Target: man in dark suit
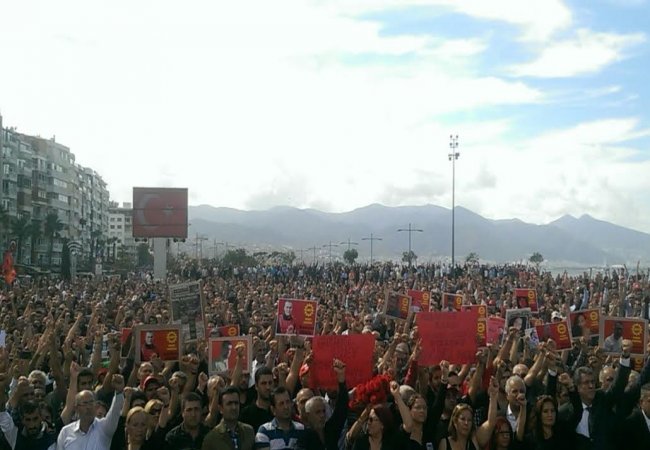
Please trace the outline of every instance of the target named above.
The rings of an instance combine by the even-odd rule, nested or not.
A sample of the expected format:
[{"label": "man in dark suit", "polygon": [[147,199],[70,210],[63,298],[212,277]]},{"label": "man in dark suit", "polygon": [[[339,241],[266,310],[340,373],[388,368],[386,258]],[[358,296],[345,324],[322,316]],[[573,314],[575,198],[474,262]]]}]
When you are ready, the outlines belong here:
[{"label": "man in dark suit", "polygon": [[[621,439],[621,449],[626,448],[631,444],[638,448],[650,448],[650,382],[641,387],[641,396],[639,402],[639,408],[634,411],[625,421],[623,426]],[[625,444],[622,443],[625,440]]]},{"label": "man in dark suit", "polygon": [[617,423],[613,409],[622,396],[630,373],[630,354],[632,347],[632,341],[625,339],[622,344],[622,354],[614,382],[607,391],[595,389],[596,378],[590,367],[579,367],[574,374],[573,383],[569,382],[570,402],[562,406],[560,410],[560,416],[577,435],[576,450],[607,450],[618,447],[615,441],[615,434]]}]

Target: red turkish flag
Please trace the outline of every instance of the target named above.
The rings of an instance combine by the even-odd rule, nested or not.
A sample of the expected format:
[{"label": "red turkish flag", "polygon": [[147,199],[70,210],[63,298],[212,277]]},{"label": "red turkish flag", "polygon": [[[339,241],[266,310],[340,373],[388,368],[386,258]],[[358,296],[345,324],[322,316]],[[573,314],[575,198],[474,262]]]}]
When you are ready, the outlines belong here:
[{"label": "red turkish flag", "polygon": [[188,190],[184,188],[133,188],[133,236],[144,238],[162,237],[183,239],[187,237],[188,217]]}]

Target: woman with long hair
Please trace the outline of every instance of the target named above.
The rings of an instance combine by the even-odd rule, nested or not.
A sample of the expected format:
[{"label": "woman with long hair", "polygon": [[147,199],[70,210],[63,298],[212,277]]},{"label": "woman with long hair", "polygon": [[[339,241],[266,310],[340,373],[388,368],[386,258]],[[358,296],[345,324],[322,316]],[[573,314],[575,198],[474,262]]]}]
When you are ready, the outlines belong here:
[{"label": "woman with long hair", "polygon": [[454,409],[451,416],[448,431],[450,435],[439,443],[438,450],[479,450],[480,447],[476,438],[476,429],[474,421],[474,412],[470,405],[464,404],[458,404]]},{"label": "woman with long hair", "polygon": [[[477,432],[477,441],[481,448],[488,446],[489,450],[513,450],[521,447],[521,440],[515,440],[513,431],[510,424],[506,418],[498,415],[499,384],[494,377],[491,377],[488,389],[489,401],[488,418],[479,428]],[[517,431],[523,440],[524,435],[525,419],[521,412],[518,423],[522,424],[519,426]],[[525,410],[525,407],[521,409]]]},{"label": "woman with long hair", "polygon": [[550,396],[545,395],[538,398],[535,404],[531,418],[531,432],[526,436],[525,440],[527,449],[536,450],[568,450],[573,448],[574,434],[561,423],[558,419],[558,408],[556,400]]}]

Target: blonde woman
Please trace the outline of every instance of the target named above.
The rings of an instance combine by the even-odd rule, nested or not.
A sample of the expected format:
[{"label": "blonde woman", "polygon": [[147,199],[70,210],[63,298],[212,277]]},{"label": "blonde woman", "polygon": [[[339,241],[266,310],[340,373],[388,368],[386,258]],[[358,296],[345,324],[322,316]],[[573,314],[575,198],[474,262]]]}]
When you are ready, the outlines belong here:
[{"label": "blonde woman", "polygon": [[451,416],[448,429],[449,436],[440,442],[438,450],[477,450],[480,448],[476,439],[475,426],[473,418],[474,414],[473,410],[468,404],[458,404],[454,409]]},{"label": "blonde woman", "polygon": [[150,420],[149,415],[142,407],[134,407],[128,412],[125,424],[126,438],[126,445],[125,450],[145,450],[151,447],[146,445],[147,444],[146,439],[148,424]]}]

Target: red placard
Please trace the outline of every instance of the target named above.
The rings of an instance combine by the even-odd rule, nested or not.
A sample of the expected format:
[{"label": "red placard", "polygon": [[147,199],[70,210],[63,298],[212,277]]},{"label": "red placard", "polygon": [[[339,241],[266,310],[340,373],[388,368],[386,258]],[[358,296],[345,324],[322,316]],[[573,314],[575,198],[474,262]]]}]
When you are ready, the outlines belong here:
[{"label": "red placard", "polygon": [[181,348],[181,331],[180,326],[174,325],[141,325],[134,328],[136,340],[136,353],[135,351],[136,362],[150,361],[153,354],[157,354],[162,361],[176,361],[180,360]]},{"label": "red placard", "polygon": [[235,349],[240,343],[244,345],[246,358],[244,359],[242,369],[244,373],[248,373],[251,366],[251,355],[252,347],[250,337],[238,337],[234,338],[226,337],[220,337],[209,339],[209,369],[210,375],[215,374],[226,374],[231,372],[235,368],[237,355]]},{"label": "red placard", "polygon": [[133,187],[133,228],[133,237],[142,238],[164,237],[187,239],[188,221],[188,188],[155,188]]},{"label": "red placard", "polygon": [[120,335],[120,342],[122,347],[121,352],[121,357],[127,357],[130,349],[130,345],[133,338],[132,332],[132,328],[122,328]]},{"label": "red placard", "polygon": [[631,339],[633,346],[631,354],[645,357],[647,340],[647,321],[644,319],[611,317],[601,316],[600,335],[600,346],[606,353],[617,354],[621,354],[622,339]]},{"label": "red placard", "polygon": [[516,288],[515,291],[515,297],[519,308],[530,308],[532,312],[538,312],[537,293],[535,289],[521,288]]},{"label": "red placard", "polygon": [[559,322],[546,323],[535,327],[539,342],[545,342],[549,339],[555,341],[557,350],[572,349],[572,342],[569,331],[569,327],[567,321],[561,321]]},{"label": "red placard", "polygon": [[230,325],[222,326],[217,328],[218,331],[220,336],[225,337],[231,337],[240,335],[240,329],[238,324],[234,324],[236,325]]},{"label": "red placard", "polygon": [[463,294],[443,293],[442,298],[442,309],[445,310],[451,306],[458,311],[462,311],[463,299]]},{"label": "red placard", "polygon": [[463,310],[475,311],[477,314],[477,342],[478,346],[483,347],[487,345],[487,305],[467,305],[463,306]]},{"label": "red placard", "polygon": [[411,297],[406,295],[400,294],[396,292],[388,292],[387,291],[383,309],[383,314],[391,318],[401,320],[407,320],[410,313]]},{"label": "red placard", "polygon": [[355,386],[372,378],[373,362],[375,339],[371,334],[356,334],[352,335],[329,335],[315,336],[312,343],[313,353],[313,360],[310,366],[310,387],[315,388],[321,388],[333,390],[337,388],[336,376],[332,368],[333,359],[338,359],[346,364],[346,383],[348,387]]},{"label": "red placard", "polygon": [[315,333],[316,321],[316,317],[318,302],[316,301],[280,298],[278,302],[277,310],[276,335],[286,335],[313,336]]},{"label": "red placard", "polygon": [[427,312],[429,311],[431,296],[430,292],[426,291],[414,290],[408,290],[407,293],[412,299],[411,308],[411,312]]},{"label": "red placard", "polygon": [[599,336],[600,324],[600,313],[599,309],[589,309],[572,312],[569,313],[570,326],[570,331],[572,339],[576,339],[581,337],[592,338]]},{"label": "red placard", "polygon": [[500,343],[505,332],[505,319],[500,317],[489,317],[487,320],[487,331],[486,342],[489,344],[498,344]]},{"label": "red placard", "polygon": [[419,360],[420,365],[429,366],[437,364],[442,360],[446,360],[450,362],[459,364],[470,363],[474,361],[477,348],[476,334],[467,332],[467,330],[477,329],[477,311],[461,311],[457,312],[436,312],[420,313],[415,317],[422,343],[422,349]]}]

